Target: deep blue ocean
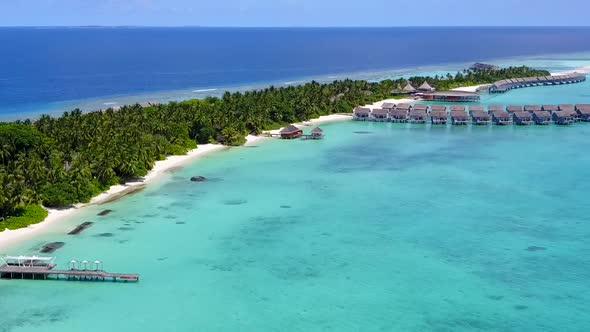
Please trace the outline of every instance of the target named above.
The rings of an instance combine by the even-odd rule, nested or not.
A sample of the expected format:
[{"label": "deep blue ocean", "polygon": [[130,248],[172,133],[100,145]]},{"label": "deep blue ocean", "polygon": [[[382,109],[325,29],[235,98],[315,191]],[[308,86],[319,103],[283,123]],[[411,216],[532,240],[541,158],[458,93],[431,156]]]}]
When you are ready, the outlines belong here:
[{"label": "deep blue ocean", "polygon": [[60,107],[91,107],[80,101],[98,98],[105,107],[109,105],[108,98],[143,94],[145,100],[150,93],[188,89],[181,97],[176,94],[160,96],[155,99],[180,99],[200,96],[205,89],[214,88],[222,89],[244,85],[282,82],[325,75],[332,75],[396,69],[414,69],[426,66],[439,66],[522,56],[533,56],[590,51],[590,28],[324,28],[170,28],[102,27],[98,28],[0,28],[0,116],[19,114],[32,114]]}]

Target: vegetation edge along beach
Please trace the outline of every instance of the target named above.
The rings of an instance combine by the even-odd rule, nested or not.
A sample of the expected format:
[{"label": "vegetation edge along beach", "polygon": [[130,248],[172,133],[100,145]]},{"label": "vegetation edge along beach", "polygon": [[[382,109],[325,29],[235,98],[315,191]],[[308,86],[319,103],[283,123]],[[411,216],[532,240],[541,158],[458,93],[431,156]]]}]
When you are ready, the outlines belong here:
[{"label": "vegetation edge along beach", "polygon": [[0,123],[0,183],[4,189],[0,194],[0,229],[18,229],[43,221],[48,215],[40,206],[51,209],[57,217],[61,217],[58,212],[79,203],[100,202],[97,195],[123,190],[143,181],[157,161],[170,160],[170,156],[185,156],[189,158],[228,146],[237,146],[246,143],[246,137],[254,137],[262,132],[322,116],[343,113],[349,114],[354,107],[387,99],[392,92],[400,91],[407,82],[417,86],[425,82],[440,90],[491,83],[501,79],[532,76],[548,76],[549,72],[524,66],[485,70],[465,69],[454,76],[416,77],[371,83],[363,80],[345,80],[322,84],[313,81],[302,85],[243,92],[227,92],[220,98],[213,97],[145,106],[137,104],[124,106],[117,110],[109,109],[85,113],[77,109],[56,118],[43,114],[39,119]]}]

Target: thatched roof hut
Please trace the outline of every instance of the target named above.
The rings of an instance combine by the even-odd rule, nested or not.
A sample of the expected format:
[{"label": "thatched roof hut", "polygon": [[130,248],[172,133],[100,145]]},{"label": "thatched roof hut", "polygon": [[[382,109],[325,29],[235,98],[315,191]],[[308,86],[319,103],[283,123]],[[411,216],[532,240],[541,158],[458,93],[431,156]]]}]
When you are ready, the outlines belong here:
[{"label": "thatched roof hut", "polygon": [[402,92],[407,93],[412,93],[416,92],[416,89],[411,85],[412,84],[408,82],[404,88],[403,87]]},{"label": "thatched roof hut", "polygon": [[425,92],[430,92],[436,90],[426,81],[424,81],[422,85],[416,90],[420,91]]}]

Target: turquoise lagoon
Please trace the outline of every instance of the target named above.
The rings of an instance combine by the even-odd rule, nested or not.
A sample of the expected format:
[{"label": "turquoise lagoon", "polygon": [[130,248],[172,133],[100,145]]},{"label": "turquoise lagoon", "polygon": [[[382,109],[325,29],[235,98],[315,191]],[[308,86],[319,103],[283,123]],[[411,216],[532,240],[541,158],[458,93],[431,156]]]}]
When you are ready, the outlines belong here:
[{"label": "turquoise lagoon", "polygon": [[[141,273],[141,282],[133,284],[51,281],[0,280],[0,332],[73,331],[344,331],[587,331],[590,321],[587,305],[590,301],[590,226],[589,175],[590,155],[587,151],[590,124],[579,123],[569,127],[441,127],[344,121],[322,125],[327,137],[321,141],[263,141],[252,147],[238,147],[215,153],[165,175],[142,191],[107,204],[85,208],[50,231],[9,249],[10,254],[37,254],[41,244],[61,240],[67,244],[55,253],[59,266],[66,269],[68,260],[101,259],[108,271]],[[504,104],[590,102],[590,82],[577,85],[529,88],[484,98],[483,102]],[[76,237],[64,234],[82,221],[95,221],[94,225]],[[193,183],[188,180],[193,175],[207,176],[210,182]],[[98,211],[112,209],[113,213],[99,218]]]}]

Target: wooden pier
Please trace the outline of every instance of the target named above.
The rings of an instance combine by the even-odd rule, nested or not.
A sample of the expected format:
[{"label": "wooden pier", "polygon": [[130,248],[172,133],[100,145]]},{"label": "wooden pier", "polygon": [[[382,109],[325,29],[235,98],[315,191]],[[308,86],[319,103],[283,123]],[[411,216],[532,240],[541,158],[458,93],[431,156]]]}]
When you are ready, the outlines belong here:
[{"label": "wooden pier", "polygon": [[139,274],[115,273],[110,273],[101,269],[102,265],[101,261],[95,261],[95,270],[85,269],[89,262],[85,261],[80,262],[84,265],[84,269],[76,268],[76,261],[70,262],[70,270],[58,270],[54,269],[57,265],[52,262],[54,257],[18,256],[16,257],[7,257],[2,260],[4,265],[0,265],[0,279],[18,279],[41,280],[58,280],[81,281],[100,281],[123,282],[139,282]]}]

